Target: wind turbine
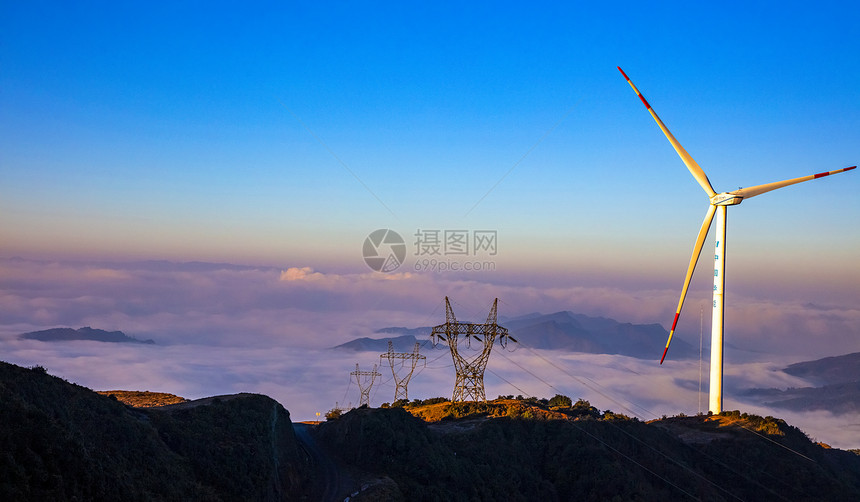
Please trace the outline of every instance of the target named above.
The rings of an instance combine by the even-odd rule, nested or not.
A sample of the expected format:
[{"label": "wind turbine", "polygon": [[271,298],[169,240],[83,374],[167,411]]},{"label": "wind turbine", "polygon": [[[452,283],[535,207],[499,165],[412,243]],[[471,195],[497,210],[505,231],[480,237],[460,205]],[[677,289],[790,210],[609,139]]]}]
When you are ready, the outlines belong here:
[{"label": "wind turbine", "polygon": [[675,330],[694,270],[713,219],[716,213],[715,259],[714,276],[710,376],[709,409],[715,414],[721,412],[722,404],[722,380],[723,358],[725,262],[726,252],[726,223],[727,207],[740,204],[744,200],[783,187],[855,169],[856,166],[735,190],[730,192],[716,193],[704,172],[670,132],[649,104],[622,69],[618,66],[619,70],[636,93],[693,176],[709,197],[709,207],[696,240],[683,285],[680,298],[666,345],[659,364],[663,363]]}]

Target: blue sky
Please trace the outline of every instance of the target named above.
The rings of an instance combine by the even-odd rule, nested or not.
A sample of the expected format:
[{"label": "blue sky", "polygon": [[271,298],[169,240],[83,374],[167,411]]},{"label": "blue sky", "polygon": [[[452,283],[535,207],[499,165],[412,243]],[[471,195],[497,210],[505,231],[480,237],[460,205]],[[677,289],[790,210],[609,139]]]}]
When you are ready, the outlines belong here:
[{"label": "blue sky", "polygon": [[[856,164],[858,45],[850,30],[851,7],[824,2],[809,11],[774,6],[690,7],[617,4],[602,6],[431,5],[348,4],[259,6],[243,9],[199,3],[133,6],[108,3],[77,6],[51,3],[3,6],[1,62],[2,229],[4,254],[95,255],[103,258],[146,257],[323,266],[363,265],[353,250],[372,229],[390,226],[405,233],[420,228],[498,228],[514,266],[527,268],[529,256],[544,256],[556,267],[566,265],[552,250],[588,242],[604,255],[623,260],[625,242],[657,239],[646,251],[656,255],[664,244],[687,251],[706,206],[695,184],[616,69],[622,65],[719,189],[732,189]],[[856,180],[849,178],[774,193],[753,218],[775,231],[766,237],[778,246],[791,218],[838,247],[859,245],[832,214],[857,215]],[[466,218],[465,212],[502,179]]]},{"label": "blue sky", "polygon": [[[448,4],[408,7],[395,4],[276,5],[240,9],[201,3],[138,6],[107,3],[73,6],[51,2],[3,5],[0,53],[0,255],[36,258],[202,260],[347,272],[366,272],[360,245],[373,229],[390,227],[404,235],[411,247],[417,229],[498,230],[497,269],[481,279],[518,281],[537,286],[573,280],[638,288],[678,287],[707,201],[615,66],[622,66],[720,191],[856,165],[860,102],[856,88],[860,47],[850,28],[855,8],[823,2],[808,10],[788,9],[783,4],[714,6],[615,4],[603,6]],[[729,282],[745,293],[785,295],[827,300],[857,293],[860,249],[858,179],[855,172],[769,193],[729,211]]]}]

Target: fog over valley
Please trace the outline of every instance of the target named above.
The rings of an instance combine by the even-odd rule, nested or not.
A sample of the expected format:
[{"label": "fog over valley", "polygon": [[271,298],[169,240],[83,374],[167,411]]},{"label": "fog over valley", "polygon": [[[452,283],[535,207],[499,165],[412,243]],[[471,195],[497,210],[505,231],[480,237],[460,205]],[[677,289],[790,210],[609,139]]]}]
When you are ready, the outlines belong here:
[{"label": "fog over valley", "polygon": [[[3,360],[24,366],[43,365],[53,374],[96,390],[120,389],[170,392],[190,399],[239,392],[256,392],[272,396],[288,409],[295,420],[313,419],[338,405],[358,404],[358,388],[349,375],[357,362],[364,371],[380,363],[378,351],[351,351],[331,348],[362,337],[379,339],[399,334],[376,332],[389,327],[419,328],[445,323],[444,296],[450,296],[457,319],[483,323],[493,298],[499,297],[499,323],[517,325],[516,317],[565,311],[635,324],[665,324],[676,298],[677,291],[639,291],[594,287],[517,287],[474,278],[451,277],[439,274],[330,274],[303,267],[273,268],[218,264],[153,262],[93,263],[3,259],[0,267]],[[675,358],[671,347],[665,365],[657,364],[664,340],[657,341],[651,358],[538,349],[538,339],[522,336],[507,350],[495,346],[485,376],[486,394],[549,397],[558,393],[588,400],[595,406],[647,420],[669,414],[707,412],[709,323],[705,317],[701,401],[698,392],[700,381],[698,303],[690,303],[686,329],[675,334],[695,353]],[[855,341],[860,327],[857,309],[756,301],[747,303],[736,297],[727,310],[724,409],[782,417],[816,439],[841,448],[856,448],[860,430],[859,413],[800,412],[767,407],[744,392],[753,388],[815,387],[815,382],[779,371],[792,363],[860,351]],[[417,369],[408,388],[410,398],[450,397],[455,376],[449,351],[417,335],[428,364]],[[87,327],[122,332],[139,340],[153,340],[155,344],[117,343],[82,340],[52,342],[18,338],[22,334],[52,327]],[[382,366],[371,395],[371,406],[393,401],[395,391],[390,369]]]}]

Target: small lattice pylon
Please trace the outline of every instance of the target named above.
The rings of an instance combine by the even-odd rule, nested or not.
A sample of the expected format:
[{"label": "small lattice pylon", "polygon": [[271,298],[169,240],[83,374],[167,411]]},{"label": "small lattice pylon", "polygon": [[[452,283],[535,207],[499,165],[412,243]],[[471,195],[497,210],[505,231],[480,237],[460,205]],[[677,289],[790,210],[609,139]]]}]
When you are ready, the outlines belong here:
[{"label": "small lattice pylon", "polygon": [[[419,361],[423,361],[426,366],[426,356],[419,354],[420,343],[416,343],[412,353],[394,353],[393,344],[389,339],[388,344],[388,352],[384,353],[380,355],[380,363],[383,359],[387,359],[392,371],[393,377],[396,385],[394,401],[403,400],[408,400],[407,386]],[[400,360],[399,368],[396,367],[395,360]],[[402,370],[404,374],[398,376],[398,369]]]},{"label": "small lattice pylon", "polygon": [[[515,339],[509,335],[507,329],[497,324],[497,310],[498,298],[495,299],[485,324],[458,322],[455,317],[448,298],[446,296],[446,323],[432,328],[431,339],[435,344],[441,341],[447,344],[451,352],[456,374],[452,402],[471,401],[486,401],[483,378],[492,348],[497,338],[501,346],[506,347],[509,340],[516,343]],[[461,353],[461,346],[465,344],[470,348],[473,340],[481,344],[481,352],[469,357],[465,356]]]},{"label": "small lattice pylon", "polygon": [[374,363],[372,371],[361,371],[357,363],[355,371],[350,373],[350,375],[355,377],[360,391],[360,398],[358,407],[365,405],[369,406],[370,396],[370,392],[375,379],[377,376],[382,377],[381,373],[377,373],[377,365]]}]

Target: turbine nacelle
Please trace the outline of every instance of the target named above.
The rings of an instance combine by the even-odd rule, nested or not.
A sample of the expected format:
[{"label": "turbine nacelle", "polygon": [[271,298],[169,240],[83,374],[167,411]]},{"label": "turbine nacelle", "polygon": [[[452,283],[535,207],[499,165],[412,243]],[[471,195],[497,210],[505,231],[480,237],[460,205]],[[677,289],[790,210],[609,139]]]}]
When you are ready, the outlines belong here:
[{"label": "turbine nacelle", "polygon": [[733,192],[723,192],[710,197],[710,201],[711,205],[718,206],[727,206],[736,205],[740,204],[743,200],[743,196]]}]

